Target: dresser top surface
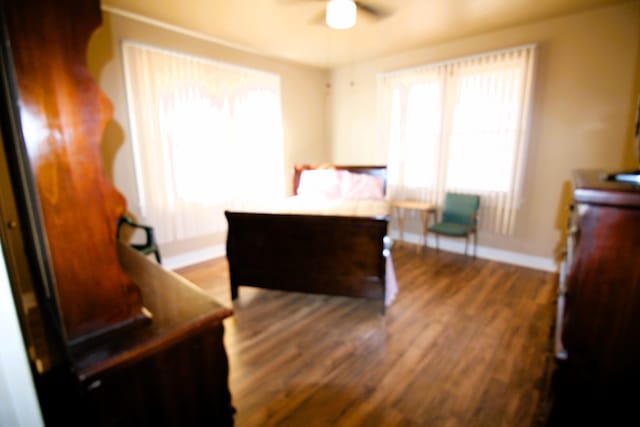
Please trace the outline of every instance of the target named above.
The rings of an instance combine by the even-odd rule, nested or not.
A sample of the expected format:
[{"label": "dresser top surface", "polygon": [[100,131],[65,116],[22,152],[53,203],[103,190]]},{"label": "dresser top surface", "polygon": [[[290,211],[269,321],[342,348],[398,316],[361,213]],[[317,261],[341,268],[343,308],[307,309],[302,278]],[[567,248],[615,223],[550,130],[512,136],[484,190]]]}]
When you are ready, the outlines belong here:
[{"label": "dresser top surface", "polygon": [[118,243],[118,255],[124,271],[131,277],[141,290],[145,306],[153,316],[149,324],[128,328],[74,345],[69,350],[79,378],[83,381],[92,377],[121,363],[144,357],[170,345],[181,337],[218,323],[232,314],[232,310],[222,306],[195,285],[178,275],[165,269],[124,245]]},{"label": "dresser top surface", "polygon": [[575,202],[580,203],[636,208],[640,208],[640,185],[622,182],[618,182],[607,180],[607,176],[612,173],[600,170],[576,170],[573,175],[574,188],[573,195]]}]

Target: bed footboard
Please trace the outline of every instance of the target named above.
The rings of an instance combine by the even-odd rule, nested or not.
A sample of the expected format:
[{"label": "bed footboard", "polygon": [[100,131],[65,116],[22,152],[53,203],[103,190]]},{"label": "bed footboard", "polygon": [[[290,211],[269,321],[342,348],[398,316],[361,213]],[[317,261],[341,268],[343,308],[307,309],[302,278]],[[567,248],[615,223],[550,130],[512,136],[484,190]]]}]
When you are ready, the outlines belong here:
[{"label": "bed footboard", "polygon": [[230,273],[231,297],[236,300],[239,286],[250,286],[278,290],[379,299],[385,301],[385,275],[384,238],[387,232],[388,219],[313,215],[272,214],[235,212],[225,212],[228,223],[227,251]]}]

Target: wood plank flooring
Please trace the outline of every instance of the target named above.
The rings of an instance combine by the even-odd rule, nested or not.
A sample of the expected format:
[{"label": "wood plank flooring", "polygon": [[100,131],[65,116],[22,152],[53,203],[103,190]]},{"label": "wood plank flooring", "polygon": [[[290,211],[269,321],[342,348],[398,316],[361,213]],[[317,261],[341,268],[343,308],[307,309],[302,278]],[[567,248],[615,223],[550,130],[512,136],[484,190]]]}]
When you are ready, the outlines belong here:
[{"label": "wood plank flooring", "polygon": [[230,362],[230,384],[238,427],[267,426],[492,426],[530,426],[533,422],[540,392],[552,318],[555,276],[549,273],[432,250],[423,255],[416,254],[414,248],[394,247],[393,258],[400,291],[396,300],[382,317],[378,301],[283,292],[241,287],[238,302],[230,304],[227,264],[223,258],[177,271],[198,285],[223,304],[234,307],[234,316],[225,321],[225,342]]}]

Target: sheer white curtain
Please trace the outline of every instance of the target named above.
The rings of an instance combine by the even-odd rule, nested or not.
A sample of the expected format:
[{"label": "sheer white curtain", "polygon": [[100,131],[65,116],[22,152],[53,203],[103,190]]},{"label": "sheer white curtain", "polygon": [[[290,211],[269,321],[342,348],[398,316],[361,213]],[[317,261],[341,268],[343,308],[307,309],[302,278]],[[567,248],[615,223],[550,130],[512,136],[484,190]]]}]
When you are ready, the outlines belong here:
[{"label": "sheer white curtain", "polygon": [[154,226],[160,243],[180,240],[226,231],[226,221],[223,213],[226,208],[236,208],[261,198],[284,195],[283,143],[279,76],[129,42],[123,45],[123,58],[140,207],[144,220]]},{"label": "sheer white curtain", "polygon": [[515,224],[515,215],[521,200],[521,187],[528,133],[535,51],[535,46],[525,46],[386,74],[379,77],[379,91],[381,134],[389,148],[389,196],[393,199],[408,198],[440,203],[446,191],[481,194],[480,229],[503,234],[512,234]]}]

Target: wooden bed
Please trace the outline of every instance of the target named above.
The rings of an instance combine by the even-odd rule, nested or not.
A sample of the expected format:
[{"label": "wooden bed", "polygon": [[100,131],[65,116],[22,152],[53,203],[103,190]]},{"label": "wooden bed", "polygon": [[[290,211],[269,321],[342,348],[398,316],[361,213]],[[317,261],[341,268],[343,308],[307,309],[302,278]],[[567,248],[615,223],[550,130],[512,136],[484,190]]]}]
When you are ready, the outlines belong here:
[{"label": "wooden bed", "polygon": [[[231,297],[235,300],[238,296],[238,286],[249,286],[277,290],[367,298],[381,300],[384,313],[386,289],[387,257],[390,253],[386,239],[389,215],[371,217],[304,214],[246,212],[225,211],[228,223],[227,254],[230,273]],[[382,166],[331,166],[336,169],[378,177],[386,185],[386,168]],[[302,171],[319,167],[307,165],[295,165],[293,181],[295,195]]]}]

